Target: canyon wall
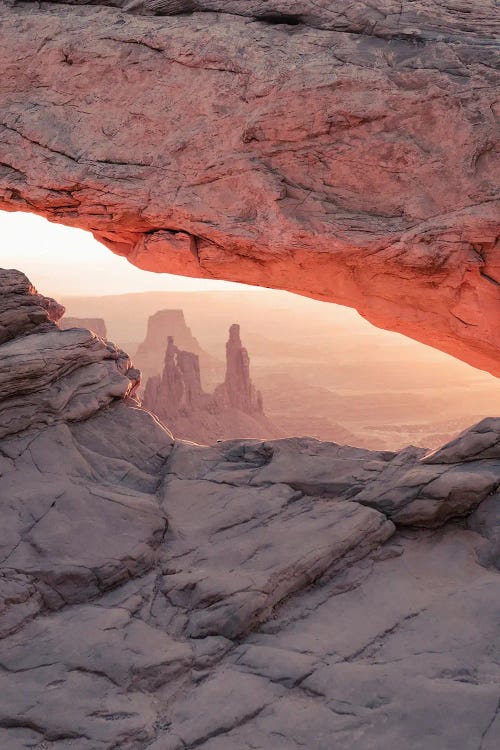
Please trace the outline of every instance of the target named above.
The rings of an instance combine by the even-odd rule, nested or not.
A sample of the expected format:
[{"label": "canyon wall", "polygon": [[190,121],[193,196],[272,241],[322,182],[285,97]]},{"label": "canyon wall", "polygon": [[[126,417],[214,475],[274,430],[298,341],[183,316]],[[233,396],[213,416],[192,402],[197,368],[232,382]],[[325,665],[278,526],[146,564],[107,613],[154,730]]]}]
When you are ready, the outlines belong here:
[{"label": "canyon wall", "polygon": [[496,139],[495,2],[474,3],[384,0],[380,3],[297,0],[252,1],[230,0],[115,2],[99,4],[17,3],[0,1],[0,209],[33,211],[55,221],[89,230],[103,243],[141,268],[281,288],[354,307],[375,325],[404,333],[493,373],[500,374],[500,268],[495,147]]}]

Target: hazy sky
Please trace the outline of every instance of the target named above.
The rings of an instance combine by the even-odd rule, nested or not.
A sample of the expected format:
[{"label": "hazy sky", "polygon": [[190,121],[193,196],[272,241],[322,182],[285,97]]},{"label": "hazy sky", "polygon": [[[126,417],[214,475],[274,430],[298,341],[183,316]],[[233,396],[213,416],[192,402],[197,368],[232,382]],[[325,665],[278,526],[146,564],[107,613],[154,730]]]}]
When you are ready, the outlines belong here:
[{"label": "hazy sky", "polygon": [[183,291],[236,289],[249,287],[222,281],[200,280],[166,274],[156,274],[138,269],[97,242],[90,233],[61,225],[52,224],[43,218],[27,213],[9,213],[0,211],[0,268],[16,268],[24,272],[41,293],[53,296],[114,294],[130,292],[174,290]]}]

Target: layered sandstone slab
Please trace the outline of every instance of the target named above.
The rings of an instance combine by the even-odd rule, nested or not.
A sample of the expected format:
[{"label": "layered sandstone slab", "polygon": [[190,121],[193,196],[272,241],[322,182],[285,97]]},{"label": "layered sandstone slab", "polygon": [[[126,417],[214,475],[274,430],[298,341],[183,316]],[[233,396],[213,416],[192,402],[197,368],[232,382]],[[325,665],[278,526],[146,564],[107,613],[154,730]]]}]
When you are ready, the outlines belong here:
[{"label": "layered sandstone slab", "polygon": [[24,275],[18,272],[0,270],[0,295],[3,299],[1,311],[3,338],[0,361],[0,438],[40,425],[69,421],[78,421],[91,416],[114,400],[132,396],[139,382],[139,372],[133,368],[127,355],[112,344],[101,340],[91,331],[81,328],[62,330],[56,325],[65,309],[53,301],[38,295]]},{"label": "layered sandstone slab", "polygon": [[132,395],[140,377],[125,353],[84,329],[61,330],[56,323],[65,309],[37,293],[22,273],[0,270],[1,328],[10,332],[10,337],[0,345],[0,504],[2,519],[0,534],[0,635],[13,631],[45,608],[56,609],[72,603],[85,601],[152,567],[156,549],[166,531],[167,521],[154,494],[160,479],[155,475],[171,451],[172,438],[152,416],[139,409]]},{"label": "layered sandstone slab", "polygon": [[[371,451],[305,438],[268,441],[234,440],[208,447],[176,440],[130,395],[138,376],[124,354],[84,329],[62,330],[55,324],[63,308],[39,295],[20,272],[0,271],[1,372],[0,412],[7,429],[0,436],[0,739],[2,750],[52,747],[56,750],[232,750],[249,746],[286,750],[299,745],[315,750],[408,746],[436,750],[436,744],[467,750],[472,745],[490,750],[498,746],[498,666],[492,654],[498,636],[500,540],[498,532],[500,471],[500,419],[486,419],[431,455],[413,447],[399,452]],[[77,374],[100,367],[93,389]],[[60,395],[57,409],[47,407],[56,388]]]},{"label": "layered sandstone slab", "polygon": [[403,333],[498,375],[500,371],[500,271],[495,160],[495,92],[498,79],[494,67],[494,0],[472,4],[389,0],[380,3],[297,0],[115,1],[121,8],[76,4],[0,3],[0,209],[34,211],[50,219],[90,230],[103,243],[141,268],[197,276],[223,278],[285,289],[355,307],[374,324]]}]

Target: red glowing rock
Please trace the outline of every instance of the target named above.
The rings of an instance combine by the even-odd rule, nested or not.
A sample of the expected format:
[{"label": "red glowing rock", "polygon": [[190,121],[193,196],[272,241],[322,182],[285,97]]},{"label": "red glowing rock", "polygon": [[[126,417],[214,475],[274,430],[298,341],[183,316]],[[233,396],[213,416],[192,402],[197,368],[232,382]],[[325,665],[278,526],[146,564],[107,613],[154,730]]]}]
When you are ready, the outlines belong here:
[{"label": "red glowing rock", "polygon": [[[103,243],[141,268],[280,288],[354,307],[372,323],[420,340],[490,372],[500,374],[500,269],[494,159],[496,74],[491,64],[494,0],[471,4],[467,14],[438,3],[385,3],[378,11],[362,2],[340,2],[334,14],[328,2],[148,2],[125,4],[133,13],[114,8],[32,4],[0,5],[0,209],[33,211],[55,221],[90,230]],[[137,12],[175,13],[203,9],[167,18]]]}]

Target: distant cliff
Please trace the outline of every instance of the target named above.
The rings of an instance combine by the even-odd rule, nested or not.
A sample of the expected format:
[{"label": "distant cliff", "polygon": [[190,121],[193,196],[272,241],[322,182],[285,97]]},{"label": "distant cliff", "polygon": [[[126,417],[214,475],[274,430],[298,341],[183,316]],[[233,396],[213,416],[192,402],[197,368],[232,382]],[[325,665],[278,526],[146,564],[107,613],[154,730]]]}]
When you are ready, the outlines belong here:
[{"label": "distant cliff", "polygon": [[105,340],[107,339],[107,330],[105,321],[101,318],[83,318],[64,316],[59,322],[59,327],[64,330],[75,328],[83,328],[91,330],[101,338]]},{"label": "distant cliff", "polygon": [[193,335],[185,320],[183,309],[163,309],[149,317],[146,338],[139,346],[134,358],[143,375],[143,382],[146,382],[148,378],[161,373],[168,339],[171,337],[182,350],[196,354],[204,367],[211,370],[217,361],[203,350],[198,341]]},{"label": "distant cliff", "polygon": [[162,375],[151,376],[146,384],[143,405],[163,420],[177,437],[203,443],[239,437],[278,437],[281,433],[264,414],[262,396],[250,379],[250,358],[241,341],[239,324],[234,324],[230,327],[226,350],[226,371],[224,381],[216,387],[212,394],[204,392],[202,387],[199,356],[194,352],[182,350],[176,346],[173,336],[169,336]]}]

